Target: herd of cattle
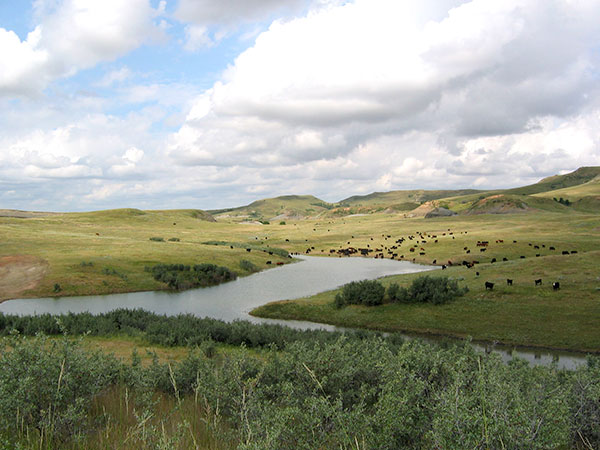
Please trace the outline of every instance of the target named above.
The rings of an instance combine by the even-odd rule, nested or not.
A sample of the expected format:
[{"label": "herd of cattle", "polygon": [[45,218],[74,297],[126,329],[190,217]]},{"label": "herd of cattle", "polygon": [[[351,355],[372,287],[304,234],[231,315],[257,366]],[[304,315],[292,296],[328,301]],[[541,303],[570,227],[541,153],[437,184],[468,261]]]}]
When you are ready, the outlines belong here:
[{"label": "herd of cattle", "polygon": [[[383,241],[389,241],[388,246],[384,243],[372,246],[368,244],[362,247],[356,247],[350,246],[350,241],[346,242],[348,246],[329,249],[329,254],[341,257],[354,255],[369,256],[376,258],[387,258],[401,260],[412,259],[413,263],[417,259],[411,255],[426,256],[425,244],[437,244],[442,237],[455,239],[455,234],[467,234],[468,231],[454,232],[449,229],[444,232],[436,234],[418,231],[411,235],[394,239],[390,235],[382,234]],[[474,260],[464,260],[460,263],[452,260],[440,263],[435,258],[430,264],[441,266],[442,270],[454,265],[459,264],[467,268],[473,268],[480,261]],[[540,249],[546,249],[550,252],[555,252],[557,247],[540,244],[527,243],[529,247],[537,251],[534,256],[541,257]],[[488,249],[490,242],[478,240],[475,246],[482,254]],[[400,252],[400,248],[405,242],[409,244],[408,248],[409,258]],[[486,280],[484,285],[486,290],[493,290],[495,283]],[[556,281],[550,284],[555,291],[560,289],[560,282]],[[576,250],[563,250],[562,255],[577,254]],[[316,249],[313,245],[306,249],[305,254],[310,254]],[[471,248],[467,246],[462,248],[466,255],[471,253]],[[534,280],[534,286],[542,286],[542,279]],[[513,279],[506,279],[507,286],[513,286]],[[499,259],[494,257],[489,260],[491,264],[496,263]],[[495,244],[504,244],[504,239],[497,239]],[[508,257],[502,257],[502,262],[508,262]],[[525,259],[526,255],[520,255],[519,259]],[[374,241],[374,237],[369,237],[370,241]],[[517,244],[517,240],[512,240],[513,244]],[[475,276],[480,276],[478,271]]]}]

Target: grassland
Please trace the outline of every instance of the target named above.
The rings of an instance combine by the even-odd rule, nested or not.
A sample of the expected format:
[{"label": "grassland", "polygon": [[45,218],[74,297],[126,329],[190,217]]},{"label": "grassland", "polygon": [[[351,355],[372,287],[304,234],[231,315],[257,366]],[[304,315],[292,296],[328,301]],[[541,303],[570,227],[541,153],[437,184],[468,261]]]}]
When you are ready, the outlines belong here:
[{"label": "grassland", "polygon": [[[247,260],[260,269],[266,267],[266,260],[289,262],[287,258],[261,251],[269,249],[270,243],[256,238],[262,230],[260,225],[240,225],[207,221],[202,213],[194,210],[166,211],[143,211],[131,209],[83,213],[73,213],[26,218],[0,217],[0,256],[23,255],[44,261],[48,266],[45,277],[36,287],[17,293],[0,291],[0,298],[85,295],[165,289],[166,285],[155,281],[144,268],[159,263],[176,263],[193,264],[207,262],[228,267],[243,276],[250,272],[239,265],[242,260]],[[207,245],[206,241],[235,241],[236,247]],[[156,241],[149,239],[159,237],[165,241]],[[55,285],[59,285],[61,291],[55,292]],[[250,253],[245,248],[253,248]],[[175,238],[179,241],[168,241]]]},{"label": "grassland", "polygon": [[[437,274],[452,277],[469,287],[469,294],[444,306],[397,304],[387,304],[377,307],[352,306],[337,310],[334,305],[335,290],[304,299],[271,303],[254,310],[252,314],[262,317],[314,321],[349,327],[436,334],[545,347],[595,351],[600,351],[600,336],[596,325],[600,319],[600,273],[597,268],[600,257],[600,219],[597,215],[538,213],[533,214],[484,215],[434,219],[391,220],[387,215],[379,215],[348,218],[339,225],[336,235],[345,236],[353,229],[355,238],[345,242],[358,247],[369,245],[373,248],[391,246],[397,238],[414,234],[419,231],[438,236],[437,240],[426,237],[427,244],[419,243],[419,252],[410,253],[406,242],[396,251],[421,263],[446,263],[451,260],[454,265]],[[383,283],[396,282],[406,287],[418,273],[386,278]],[[486,251],[481,253],[476,241],[490,241]],[[463,260],[480,262],[470,269],[460,264]],[[493,291],[485,291],[484,281],[496,283]],[[555,292],[551,287],[553,281],[558,281],[562,288]],[[325,246],[332,241],[321,242],[325,234],[322,230],[318,240]],[[542,278],[542,286],[535,286],[534,280]],[[513,279],[513,286],[507,286],[506,279]],[[420,255],[422,247],[426,255]]]},{"label": "grassland", "polygon": [[[597,168],[583,168],[571,174],[550,178],[524,189],[537,195],[525,195],[517,189],[498,194],[473,193],[434,200],[462,213],[450,218],[426,219],[389,211],[359,215],[337,216],[328,205],[316,205],[317,217],[264,224],[225,219],[215,220],[201,210],[143,211],[132,209],[48,215],[19,213],[12,217],[0,217],[0,279],[14,280],[20,273],[3,275],[5,267],[20,268],[23,277],[33,277],[19,289],[9,289],[0,282],[0,298],[84,295],[166,289],[166,285],[155,280],[145,268],[160,263],[196,264],[208,262],[227,267],[242,276],[273,266],[277,262],[291,262],[284,251],[326,256],[332,251],[348,247],[378,249],[387,257],[396,252],[398,259],[433,265],[452,264],[443,274],[468,285],[469,293],[456,302],[443,306],[389,304],[374,308],[354,306],[338,310],[333,307],[334,290],[311,298],[266,305],[254,311],[255,315],[274,318],[309,320],[353,327],[437,334],[556,348],[600,351],[600,334],[596,331],[600,318],[600,215],[566,206],[550,198],[558,190],[543,194],[540,189],[555,188],[589,200],[597,190]],[[272,212],[305,208],[319,200],[310,196],[288,196],[265,201],[262,207],[276,208]],[[407,285],[415,275],[405,275],[384,280]],[[484,281],[496,283],[493,291],[485,291]],[[470,269],[460,264],[464,261],[479,263]],[[490,241],[483,253],[477,241]],[[560,282],[560,291],[551,290],[551,282]],[[488,214],[502,211],[508,204],[509,214]],[[542,278],[543,286],[535,286],[533,280]],[[514,279],[513,286],[506,286],[506,279]]]}]

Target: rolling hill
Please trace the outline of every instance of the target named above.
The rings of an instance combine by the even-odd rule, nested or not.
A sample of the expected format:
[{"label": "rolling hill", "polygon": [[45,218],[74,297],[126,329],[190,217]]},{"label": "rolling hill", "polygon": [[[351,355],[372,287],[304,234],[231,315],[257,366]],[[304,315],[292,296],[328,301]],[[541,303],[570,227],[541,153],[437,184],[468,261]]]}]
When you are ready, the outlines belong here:
[{"label": "rolling hill", "polygon": [[217,218],[252,221],[265,221],[278,220],[282,221],[294,219],[300,219],[308,217],[314,217],[333,208],[333,205],[311,195],[286,195],[273,198],[258,200],[248,205],[240,207],[218,210],[207,211]]},{"label": "rolling hill", "polygon": [[[510,189],[485,191],[472,189],[450,190],[400,190],[351,196],[336,203],[329,203],[311,195],[288,195],[259,200],[243,207],[207,211],[219,219],[243,221],[281,221],[320,217],[348,216],[358,214],[370,214],[378,212],[393,213],[402,212],[412,217],[424,215],[433,208],[444,207],[461,214],[494,214],[532,212],[539,210],[559,212],[566,212],[574,210],[589,212],[600,211],[600,167],[583,167],[567,174],[547,177],[534,184]],[[568,206],[553,199],[557,197],[571,200]]]}]

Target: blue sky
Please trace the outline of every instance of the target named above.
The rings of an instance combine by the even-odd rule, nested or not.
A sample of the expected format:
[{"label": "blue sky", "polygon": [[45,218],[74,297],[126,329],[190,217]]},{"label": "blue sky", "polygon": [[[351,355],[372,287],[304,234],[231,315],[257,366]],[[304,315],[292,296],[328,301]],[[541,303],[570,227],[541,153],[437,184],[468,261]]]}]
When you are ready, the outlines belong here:
[{"label": "blue sky", "polygon": [[397,189],[501,188],[527,184],[586,165],[600,165],[600,3],[596,0],[506,0],[498,3],[485,0],[237,0],[103,0],[40,0],[0,3],[0,208],[75,211],[125,207],[209,209],[243,205],[260,198],[289,194],[312,194],[330,202],[353,195]]}]

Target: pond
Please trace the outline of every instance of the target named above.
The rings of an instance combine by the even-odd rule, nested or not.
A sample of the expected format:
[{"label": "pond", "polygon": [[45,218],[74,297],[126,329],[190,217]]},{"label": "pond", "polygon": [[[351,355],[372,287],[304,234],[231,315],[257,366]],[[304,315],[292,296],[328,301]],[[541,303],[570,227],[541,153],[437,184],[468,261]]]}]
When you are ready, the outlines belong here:
[{"label": "pond", "polygon": [[[378,278],[391,275],[436,270],[434,267],[387,259],[359,258],[341,258],[298,256],[299,262],[270,269],[217,286],[180,292],[155,291],[92,296],[28,299],[12,300],[0,303],[0,312],[7,314],[29,315],[47,313],[56,314],[86,312],[97,314],[120,308],[140,308],[160,314],[175,315],[182,313],[189,313],[202,317],[208,317],[229,321],[240,319],[260,323],[277,323],[298,328],[335,330],[340,329],[330,325],[301,321],[290,321],[256,318],[247,314],[254,308],[271,301],[300,298],[336,288],[351,281]],[[532,364],[548,364],[555,359],[560,367],[573,368],[585,361],[585,356],[569,352],[546,351],[497,346],[493,348],[474,344],[483,350],[499,352],[505,361],[511,359],[513,353],[528,360]],[[407,339],[422,336],[406,335]],[[440,340],[427,336],[427,340]]]}]

